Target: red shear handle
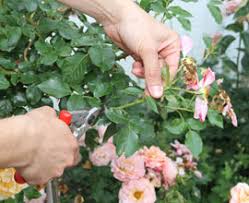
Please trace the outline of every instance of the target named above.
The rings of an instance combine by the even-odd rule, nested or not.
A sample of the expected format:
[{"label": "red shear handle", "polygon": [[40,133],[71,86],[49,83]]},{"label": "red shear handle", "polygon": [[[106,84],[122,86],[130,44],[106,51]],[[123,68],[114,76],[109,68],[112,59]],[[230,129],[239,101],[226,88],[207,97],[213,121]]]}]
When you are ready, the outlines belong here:
[{"label": "red shear handle", "polygon": [[[59,119],[65,122],[68,126],[70,125],[72,120],[72,116],[71,113],[65,110],[62,110],[59,115]],[[22,177],[18,171],[16,171],[14,177],[15,181],[19,184],[23,184],[26,183],[25,179]]]},{"label": "red shear handle", "polygon": [[72,120],[72,114],[69,112],[65,110],[62,110],[59,115],[59,119],[63,121],[68,125],[70,125]]}]

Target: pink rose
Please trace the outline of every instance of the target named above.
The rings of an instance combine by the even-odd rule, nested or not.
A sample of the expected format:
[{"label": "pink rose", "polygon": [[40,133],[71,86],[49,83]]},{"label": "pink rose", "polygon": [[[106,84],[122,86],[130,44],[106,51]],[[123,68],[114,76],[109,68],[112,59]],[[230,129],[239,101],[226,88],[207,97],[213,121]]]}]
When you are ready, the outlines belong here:
[{"label": "pink rose", "polygon": [[212,68],[209,68],[205,70],[202,73],[202,77],[203,77],[199,84],[199,88],[204,88],[210,86],[215,80],[215,73],[210,69]]},{"label": "pink rose", "polygon": [[199,119],[202,123],[203,122],[205,121],[208,110],[208,95],[210,86],[215,80],[215,73],[209,68],[204,71],[203,71],[202,75],[203,77],[199,83],[199,91],[202,95],[201,96],[197,96],[195,102],[195,110],[194,117],[195,119]]},{"label": "pink rose", "polygon": [[192,39],[188,36],[185,35],[181,37],[181,50],[183,54],[183,56],[185,56],[190,52],[193,47],[193,43]]},{"label": "pink rose", "polygon": [[248,203],[249,201],[249,185],[245,183],[239,183],[234,187],[232,188],[230,192],[231,196],[231,199],[230,199],[229,203]]},{"label": "pink rose", "polygon": [[202,122],[204,122],[206,118],[208,110],[208,101],[205,99],[203,99],[199,96],[197,96],[195,102],[195,108],[194,117],[195,119],[199,119]]},{"label": "pink rose", "polygon": [[93,165],[98,166],[107,166],[116,156],[116,150],[115,145],[114,145],[111,143],[106,143],[101,146],[97,147],[90,155],[90,159]]},{"label": "pink rose", "polygon": [[224,4],[226,15],[229,15],[235,13],[239,6],[241,5],[242,1],[243,0],[228,0],[224,1]]},{"label": "pink rose", "polygon": [[162,171],[162,169],[164,162],[166,158],[166,156],[165,152],[162,151],[159,147],[151,146],[150,148],[144,147],[144,149],[140,151],[140,154],[142,154],[144,158],[145,162],[145,166],[149,168],[154,169],[160,171]]},{"label": "pink rose", "polygon": [[138,180],[133,180],[127,183],[123,183],[122,187],[119,192],[119,203],[154,203],[156,200],[156,195],[155,190],[153,186],[147,179],[143,178],[142,178]]},{"label": "pink rose", "polygon": [[139,179],[145,175],[145,170],[144,161],[143,157],[137,154],[136,154],[132,156],[128,158],[127,158],[123,155],[120,157],[113,160],[111,165],[111,169],[115,178],[123,182],[127,182],[131,180]]},{"label": "pink rose", "polygon": [[177,175],[177,168],[176,163],[171,160],[170,158],[166,158],[166,161],[164,163],[162,172],[163,174],[164,185],[166,189],[167,189],[175,183]]}]

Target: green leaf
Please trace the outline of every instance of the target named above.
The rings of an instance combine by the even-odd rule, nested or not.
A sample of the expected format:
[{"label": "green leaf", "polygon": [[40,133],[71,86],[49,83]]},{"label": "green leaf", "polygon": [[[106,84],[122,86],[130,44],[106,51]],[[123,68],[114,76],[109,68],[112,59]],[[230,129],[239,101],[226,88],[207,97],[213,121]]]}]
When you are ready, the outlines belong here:
[{"label": "green leaf", "polygon": [[171,120],[166,122],[166,129],[171,133],[177,135],[179,135],[185,132],[187,128],[186,122],[182,119],[177,118],[173,120]]},{"label": "green leaf", "polygon": [[91,47],[88,52],[90,56],[92,63],[98,67],[99,67],[102,72],[104,72],[111,69],[115,63],[115,55],[112,49],[113,48],[107,47]]},{"label": "green leaf", "polygon": [[42,96],[42,94],[40,90],[37,86],[29,86],[26,90],[26,97],[28,101],[29,101],[31,105],[35,105],[36,104],[41,100]]},{"label": "green leaf", "polygon": [[249,32],[243,32],[242,35],[243,42],[246,50],[247,50],[247,53],[249,53]]},{"label": "green leaf", "polygon": [[178,15],[184,17],[192,17],[192,14],[190,13],[186,10],[185,10],[178,6],[172,6],[167,9],[170,11],[172,11],[173,15]]},{"label": "green leaf", "polygon": [[36,199],[40,197],[41,195],[39,191],[34,187],[32,186],[28,186],[30,187],[26,188],[23,190],[24,192],[25,197],[30,200],[32,199]]},{"label": "green leaf", "polygon": [[216,23],[221,24],[223,19],[223,18],[220,8],[212,3],[209,3],[207,6],[209,10],[214,18],[216,22]]},{"label": "green leaf", "polygon": [[232,43],[235,39],[235,37],[231,35],[227,35],[225,36],[220,40],[218,44],[219,48],[219,52],[220,54],[224,54],[228,48]]},{"label": "green leaf", "polygon": [[87,103],[83,98],[81,95],[71,95],[68,100],[67,103],[67,109],[70,111],[79,110],[86,109],[84,108],[88,107]]},{"label": "green leaf", "polygon": [[11,61],[11,60],[3,58],[0,57],[0,66],[4,67],[6,69],[11,69],[9,70],[14,69],[15,69],[16,65],[16,64]]},{"label": "green leaf", "polygon": [[12,104],[11,104],[10,100],[4,99],[5,100],[0,100],[0,118],[4,118],[11,115],[13,110]]},{"label": "green leaf", "polygon": [[140,89],[136,87],[129,87],[125,89],[121,92],[125,92],[123,93],[130,95],[137,96],[143,93],[144,92]]},{"label": "green leaf", "polygon": [[206,124],[201,122],[198,120],[191,118],[190,117],[187,121],[189,128],[191,128],[193,130],[198,131],[202,130],[206,128]]},{"label": "green leaf", "polygon": [[41,56],[40,61],[41,64],[47,65],[51,65],[58,59],[58,55],[56,51],[54,50],[53,46],[49,44],[44,42],[44,43],[40,41],[38,41],[35,43],[35,47],[38,52]]},{"label": "green leaf", "polygon": [[36,82],[38,77],[37,76],[33,71],[27,71],[29,72],[25,72],[20,75],[21,76],[20,78],[20,82],[22,82],[24,84],[31,84]]},{"label": "green leaf", "polygon": [[214,110],[210,109],[208,111],[208,119],[211,125],[216,126],[222,128],[223,128],[223,119],[222,115],[218,112]]},{"label": "green leaf", "polygon": [[249,11],[249,2],[247,2],[244,6],[239,9],[235,14],[235,18],[238,18],[239,17],[248,15]]},{"label": "green leaf", "polygon": [[55,43],[54,46],[54,48],[59,56],[64,57],[70,56],[72,52],[72,50],[69,44],[65,42],[62,38],[58,38]]},{"label": "green leaf", "polygon": [[60,35],[64,38],[68,40],[71,40],[75,38],[79,38],[81,36],[78,29],[74,26],[72,22],[66,21],[61,21],[58,25],[58,30]]},{"label": "green leaf", "polygon": [[71,90],[68,84],[62,81],[60,78],[56,77],[43,82],[37,86],[42,90],[40,91],[42,91],[50,96],[53,96],[57,98],[61,98],[63,97],[71,94]]},{"label": "green leaf", "polygon": [[38,1],[36,0],[23,0],[24,5],[26,8],[28,12],[33,12],[37,9],[38,5]]},{"label": "green leaf", "polygon": [[125,154],[126,157],[133,155],[139,148],[139,138],[135,131],[132,130],[130,126],[124,126],[126,127],[122,127],[120,131],[118,131],[116,135],[114,137],[114,141],[116,148],[118,154],[120,155]]},{"label": "green leaf", "polygon": [[6,26],[5,28],[1,28],[0,31],[0,50],[9,52],[13,50],[16,46],[22,35],[21,28],[17,27]]},{"label": "green leaf", "polygon": [[111,93],[112,91],[112,87],[110,83],[106,82],[101,82],[103,83],[99,83],[95,88],[93,94],[94,92],[94,97],[95,97],[99,98],[107,95]]},{"label": "green leaf", "polygon": [[127,113],[124,111],[112,108],[111,109],[107,109],[105,112],[105,114],[109,120],[117,124],[126,124],[128,121]]},{"label": "green leaf", "polygon": [[145,100],[146,98],[146,102],[149,108],[156,113],[159,113],[158,110],[156,102],[152,97],[148,96],[146,96]]},{"label": "green leaf", "polygon": [[206,35],[203,37],[203,40],[207,48],[211,47],[212,43],[212,38],[210,36]]},{"label": "green leaf", "polygon": [[10,87],[10,83],[9,82],[4,75],[0,74],[0,90],[4,90],[9,88]]},{"label": "green leaf", "polygon": [[58,23],[59,21],[47,18],[42,18],[39,22],[39,23],[37,27],[39,33],[46,35],[51,32],[54,31],[56,31],[58,26]]},{"label": "green leaf", "polygon": [[197,133],[194,131],[190,131],[186,134],[186,138],[185,142],[186,146],[190,149],[194,156],[194,157],[198,158],[198,157],[201,153],[203,149],[203,143],[201,138],[198,133]]},{"label": "green leaf", "polygon": [[78,84],[82,82],[85,76],[87,69],[89,61],[88,55],[84,55],[79,53],[75,55],[67,58],[66,59],[61,67],[63,75],[64,80],[70,83],[74,84]]},{"label": "green leaf", "polygon": [[182,26],[182,27],[188,31],[191,31],[191,23],[189,19],[182,17],[177,17],[177,19]]}]

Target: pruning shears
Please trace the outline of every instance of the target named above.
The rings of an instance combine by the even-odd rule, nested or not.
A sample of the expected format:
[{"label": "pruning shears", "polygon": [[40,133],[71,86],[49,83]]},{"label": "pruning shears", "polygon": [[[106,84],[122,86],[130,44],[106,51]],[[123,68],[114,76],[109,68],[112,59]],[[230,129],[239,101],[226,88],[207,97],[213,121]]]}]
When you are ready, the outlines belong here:
[{"label": "pruning shears", "polygon": [[[95,122],[97,118],[101,111],[101,109],[99,108],[93,108],[89,110],[70,111],[62,110],[59,114],[59,119],[65,122],[70,128],[77,141],[79,141],[81,137],[85,135],[86,131],[94,127]],[[47,203],[57,203],[59,202],[58,193],[56,189],[56,182],[57,181],[53,180],[48,182],[48,184],[46,188],[47,192]],[[26,182],[24,178],[16,171],[16,172],[14,176],[16,182],[20,184],[25,184]]]}]

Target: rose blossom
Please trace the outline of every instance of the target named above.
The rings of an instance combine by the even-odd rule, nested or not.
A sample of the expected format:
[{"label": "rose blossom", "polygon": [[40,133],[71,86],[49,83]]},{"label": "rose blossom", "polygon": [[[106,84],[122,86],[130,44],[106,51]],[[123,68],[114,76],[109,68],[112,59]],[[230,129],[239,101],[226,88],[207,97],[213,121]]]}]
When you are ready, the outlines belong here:
[{"label": "rose blossom", "polygon": [[177,170],[176,163],[171,160],[170,158],[166,158],[166,161],[164,163],[162,172],[163,174],[164,185],[166,189],[167,189],[175,183],[176,178],[177,174]]},{"label": "rose blossom", "polygon": [[122,187],[119,192],[119,203],[154,203],[156,200],[156,195],[155,190],[153,186],[147,179],[143,178],[137,180],[133,180],[127,183],[123,183]]},{"label": "rose blossom", "polygon": [[90,155],[90,159],[93,165],[98,166],[107,166],[116,156],[116,150],[115,145],[114,145],[111,143],[106,143],[101,146],[97,147]]},{"label": "rose blossom", "polygon": [[239,6],[241,5],[242,1],[243,0],[228,0],[224,1],[224,4],[226,15],[229,15],[235,13]]},{"label": "rose blossom", "polygon": [[208,94],[210,86],[215,80],[215,73],[209,68],[202,73],[203,78],[202,79],[199,83],[199,91],[202,95],[196,97],[195,106],[195,110],[194,117],[195,119],[199,119],[202,122],[204,122],[206,118],[208,110]]},{"label": "rose blossom", "polygon": [[115,178],[123,182],[129,182],[127,181],[138,179],[144,176],[145,174],[145,170],[144,161],[143,157],[137,154],[134,154],[134,155],[128,158],[127,158],[123,155],[120,157],[113,160],[111,165],[111,169]]},{"label": "rose blossom", "polygon": [[234,187],[232,188],[230,192],[231,196],[231,199],[230,199],[229,203],[248,203],[249,201],[249,185],[245,183],[239,183]]},{"label": "rose blossom", "polygon": [[144,147],[144,149],[140,151],[140,154],[142,154],[144,158],[145,164],[146,167],[160,171],[162,170],[163,165],[166,158],[166,156],[165,152],[162,151],[159,147],[151,146],[150,148]]}]

